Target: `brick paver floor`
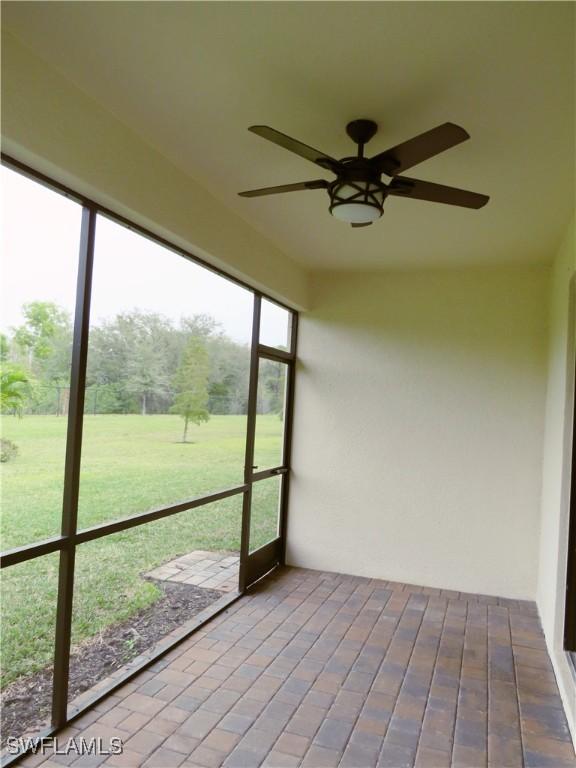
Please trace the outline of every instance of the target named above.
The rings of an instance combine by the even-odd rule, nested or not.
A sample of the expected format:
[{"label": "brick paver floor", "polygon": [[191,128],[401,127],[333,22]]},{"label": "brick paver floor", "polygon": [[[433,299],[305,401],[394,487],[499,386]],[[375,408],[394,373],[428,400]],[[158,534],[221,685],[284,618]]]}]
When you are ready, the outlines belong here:
[{"label": "brick paver floor", "polygon": [[[546,767],[576,766],[571,740],[534,604],[300,569],[284,569],[265,580],[160,661],[74,723],[58,739],[61,748],[69,737],[120,737],[124,744],[124,754],[98,757],[52,756],[44,765],[99,765],[157,768],[289,766],[319,767],[340,765],[361,768],[372,766]],[[42,762],[36,755],[23,761],[28,766]]]},{"label": "brick paver floor", "polygon": [[166,563],[145,574],[146,577],[158,580],[178,582],[229,592],[238,589],[239,563],[239,557],[236,553],[224,552],[215,552],[196,550]]}]

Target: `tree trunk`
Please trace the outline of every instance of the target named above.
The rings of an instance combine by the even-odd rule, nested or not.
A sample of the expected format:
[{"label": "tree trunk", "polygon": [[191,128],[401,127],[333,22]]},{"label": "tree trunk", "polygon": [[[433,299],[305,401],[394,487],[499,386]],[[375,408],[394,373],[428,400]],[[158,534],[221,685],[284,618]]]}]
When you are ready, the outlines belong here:
[{"label": "tree trunk", "polygon": [[61,403],[61,407],[60,409],[61,415],[65,416],[68,415],[69,409],[70,387],[62,387],[62,393],[60,401]]},{"label": "tree trunk", "polygon": [[145,392],[142,396],[142,402],[141,411],[141,415],[145,415],[147,414],[146,405],[146,394]]},{"label": "tree trunk", "polygon": [[185,418],[185,422],[183,436],[183,441],[184,443],[187,442],[187,438],[188,422],[189,420],[187,416]]}]

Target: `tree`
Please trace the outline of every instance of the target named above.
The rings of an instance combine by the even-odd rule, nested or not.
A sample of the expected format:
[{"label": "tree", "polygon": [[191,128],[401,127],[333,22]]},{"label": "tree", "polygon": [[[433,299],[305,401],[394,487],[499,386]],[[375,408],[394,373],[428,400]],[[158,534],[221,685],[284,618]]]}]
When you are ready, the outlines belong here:
[{"label": "tree", "polygon": [[9,342],[7,337],[4,333],[0,333],[0,362],[4,362],[8,360],[9,356],[10,348]]},{"label": "tree", "polygon": [[259,393],[259,412],[266,413],[274,413],[283,416],[285,394],[286,378],[286,365],[274,361],[262,360],[259,375],[259,382],[262,386],[262,390]]},{"label": "tree", "polygon": [[70,319],[67,312],[51,302],[34,301],[23,305],[23,313],[25,320],[25,324],[17,329],[14,334],[14,340],[19,347],[29,352],[31,365],[33,360],[42,360],[48,358],[53,350],[53,340],[59,335],[70,333]]},{"label": "tree", "polygon": [[23,305],[22,312],[26,322],[14,331],[12,343],[9,348],[9,357],[14,361],[23,365],[33,377],[36,385],[30,396],[28,405],[34,410],[39,408],[41,412],[52,411],[58,415],[67,413],[72,342],[72,329],[69,314],[53,302],[34,301]]},{"label": "tree", "polygon": [[[191,339],[195,338],[205,349],[208,359],[208,401],[200,406],[212,414],[246,414],[250,356],[249,347],[228,337],[214,318],[204,314],[183,317],[177,322],[160,314],[135,308],[91,325],[87,366],[85,413],[121,413],[166,414],[175,403],[175,396],[189,390],[175,381]],[[25,410],[33,413],[65,414],[67,410],[72,344],[72,326],[67,311],[52,302],[35,301],[23,306],[22,312],[25,322],[7,337],[0,335],[0,361],[21,368],[29,378],[26,391]],[[273,381],[259,395],[267,413],[282,406],[274,402]]]},{"label": "tree", "polygon": [[167,336],[172,330],[171,323],[160,315],[135,310],[129,313],[118,315],[114,321],[115,329],[114,333],[120,345],[122,368],[120,375],[126,392],[139,400],[141,414],[145,415],[150,412],[153,399],[164,398],[170,394],[170,379],[167,370],[166,352],[167,348]]},{"label": "tree", "polygon": [[181,319],[180,324],[181,329],[187,336],[197,336],[205,340],[217,333],[219,325],[215,319],[208,315],[204,314],[197,314],[190,317],[185,317]]},{"label": "tree", "polygon": [[207,407],[209,397],[208,384],[210,369],[208,354],[203,340],[198,336],[192,336],[188,342],[182,356],[181,362],[174,378],[174,385],[177,393],[170,411],[179,414],[184,420],[184,428],[182,442],[187,442],[187,434],[189,422],[199,425],[203,422],[207,422],[210,418]]},{"label": "tree", "polygon": [[217,334],[207,339],[207,348],[210,360],[209,400],[208,409],[211,414],[235,414],[246,413],[249,381],[250,350],[248,346],[236,342],[222,334]]},{"label": "tree", "polygon": [[25,372],[18,368],[13,366],[5,366],[0,373],[0,409],[2,413],[14,413],[21,416],[29,382]]},{"label": "tree", "polygon": [[[182,318],[177,327],[172,320],[158,314],[134,309],[118,315],[91,328],[87,375],[87,412],[115,413],[129,413],[138,412],[142,414],[167,413],[174,401],[174,379],[190,338],[194,336],[208,344],[217,332],[217,323],[205,314]],[[210,361],[213,356],[208,348]]]}]

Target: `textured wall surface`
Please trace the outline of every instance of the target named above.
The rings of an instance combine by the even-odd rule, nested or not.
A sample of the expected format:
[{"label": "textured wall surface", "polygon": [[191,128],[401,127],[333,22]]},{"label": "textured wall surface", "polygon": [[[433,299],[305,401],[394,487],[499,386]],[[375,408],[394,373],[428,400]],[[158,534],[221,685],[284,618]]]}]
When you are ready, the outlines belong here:
[{"label": "textured wall surface", "polygon": [[546,295],[549,273],[540,267],[389,274],[317,275],[315,308],[302,318],[299,340],[300,371],[297,378],[293,481],[291,485],[288,554],[292,564],[448,588],[520,598],[535,598],[536,591],[545,381]]}]

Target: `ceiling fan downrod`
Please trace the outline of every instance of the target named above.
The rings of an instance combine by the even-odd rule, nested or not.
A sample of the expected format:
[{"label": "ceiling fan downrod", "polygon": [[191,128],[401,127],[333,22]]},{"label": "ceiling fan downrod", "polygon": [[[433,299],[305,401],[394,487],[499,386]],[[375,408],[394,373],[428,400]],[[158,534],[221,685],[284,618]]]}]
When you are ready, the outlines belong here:
[{"label": "ceiling fan downrod", "polygon": [[377,125],[374,121],[367,119],[357,119],[347,124],[346,128],[346,132],[351,139],[358,145],[358,158],[364,158],[364,145],[370,141],[376,133],[378,129]]}]

